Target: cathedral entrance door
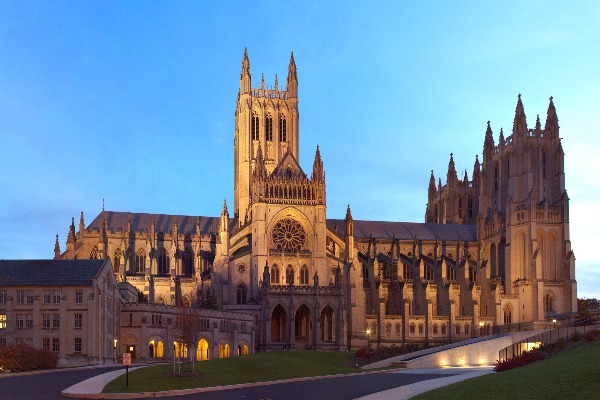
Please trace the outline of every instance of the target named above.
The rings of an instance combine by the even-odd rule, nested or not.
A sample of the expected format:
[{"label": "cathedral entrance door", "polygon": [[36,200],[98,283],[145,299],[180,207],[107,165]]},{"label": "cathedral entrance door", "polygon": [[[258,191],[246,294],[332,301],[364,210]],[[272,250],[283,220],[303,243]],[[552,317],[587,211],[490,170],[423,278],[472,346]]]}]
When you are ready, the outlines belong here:
[{"label": "cathedral entrance door", "polygon": [[[308,307],[303,304],[298,309],[295,316],[295,336],[296,348],[301,349],[309,348],[312,342],[312,322],[311,313]],[[304,346],[301,344],[304,343]]]},{"label": "cathedral entrance door", "polygon": [[271,318],[271,342],[280,342],[286,340],[286,325],[287,317],[286,313],[284,309],[281,305],[277,305],[273,311]]}]

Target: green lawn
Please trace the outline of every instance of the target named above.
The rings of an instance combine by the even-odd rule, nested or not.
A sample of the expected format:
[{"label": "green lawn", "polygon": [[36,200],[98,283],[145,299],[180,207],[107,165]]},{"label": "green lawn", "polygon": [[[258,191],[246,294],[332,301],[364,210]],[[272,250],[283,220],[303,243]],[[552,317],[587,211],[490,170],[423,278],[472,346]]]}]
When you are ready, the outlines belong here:
[{"label": "green lawn", "polygon": [[549,359],[504,372],[487,375],[461,382],[420,395],[412,399],[416,400],[449,399],[579,399],[600,399],[600,340],[591,342],[584,342],[578,347],[553,356]]},{"label": "green lawn", "polygon": [[[164,376],[173,370],[173,364],[162,364],[133,371],[129,373],[129,389],[125,385],[125,375],[119,377],[104,388],[104,393],[117,392],[149,392],[178,389],[196,388],[276,380],[301,377],[351,373],[356,373],[357,369],[346,366],[346,357],[348,353],[339,352],[295,351],[277,352],[259,353],[251,355],[212,360],[196,363],[196,369],[200,374],[196,377],[183,377],[171,378]],[[185,371],[191,371],[191,364],[185,364]]]}]

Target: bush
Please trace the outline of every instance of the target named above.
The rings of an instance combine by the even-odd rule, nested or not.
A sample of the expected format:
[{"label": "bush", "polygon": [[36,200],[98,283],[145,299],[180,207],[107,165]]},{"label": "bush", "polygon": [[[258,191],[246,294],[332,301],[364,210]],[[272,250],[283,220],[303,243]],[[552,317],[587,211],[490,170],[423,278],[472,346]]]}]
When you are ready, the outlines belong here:
[{"label": "bush", "polygon": [[596,330],[591,330],[585,333],[585,340],[590,341],[591,341],[595,340],[598,335],[600,335],[600,331]]},{"label": "bush", "polygon": [[575,332],[571,334],[570,339],[573,342],[578,342],[581,338],[581,334],[579,332]]},{"label": "bush", "polygon": [[21,344],[17,345],[11,345],[0,347],[0,366],[5,370],[9,370],[14,372],[21,371],[29,371],[39,369],[52,369],[56,368],[58,359],[56,354],[50,351],[42,349],[37,349],[27,345]]},{"label": "bush", "polygon": [[554,347],[558,349],[563,349],[566,345],[567,342],[566,341],[564,338],[558,338],[554,343]]},{"label": "bush", "polygon": [[548,358],[548,353],[541,351],[537,350],[533,350],[522,354],[511,359],[506,360],[502,361],[497,361],[494,367],[494,371],[500,372],[523,366],[530,363]]}]

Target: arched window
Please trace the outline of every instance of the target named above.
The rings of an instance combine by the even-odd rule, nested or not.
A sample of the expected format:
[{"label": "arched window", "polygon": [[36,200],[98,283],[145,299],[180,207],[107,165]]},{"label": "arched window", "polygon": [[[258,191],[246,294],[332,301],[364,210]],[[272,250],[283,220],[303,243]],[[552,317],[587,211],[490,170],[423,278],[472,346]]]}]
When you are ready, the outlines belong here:
[{"label": "arched window", "polygon": [[227,343],[223,344],[219,344],[219,358],[226,358],[230,357],[230,345]]},{"label": "arched window", "polygon": [[418,327],[418,331],[421,336],[424,332],[424,326],[423,324],[419,324]]},{"label": "arched window", "polygon": [[187,276],[191,276],[193,273],[193,257],[191,251],[187,248],[184,252],[183,257],[182,274]]},{"label": "arched window", "polygon": [[135,260],[135,273],[138,274],[143,274],[145,273],[146,261],[146,255],[144,250],[143,249],[139,249],[136,253]]},{"label": "arched window", "polygon": [[252,140],[258,141],[259,139],[259,120],[258,113],[254,112],[252,117],[251,132],[252,136]]},{"label": "arched window", "polygon": [[470,326],[469,324],[465,324],[464,327],[464,332],[465,334],[469,334],[470,330]]},{"label": "arched window", "polygon": [[94,246],[90,253],[90,259],[98,259],[98,251],[96,246]]},{"label": "arched window", "polygon": [[495,164],[494,169],[494,189],[496,192],[499,188],[499,165],[497,164]]},{"label": "arched window", "polygon": [[460,330],[460,325],[456,324],[455,327],[455,332],[458,336],[461,332],[460,333],[461,328]]},{"label": "arched window", "polygon": [[471,218],[473,217],[473,198],[470,196],[469,195],[467,202],[467,209],[468,217]]},{"label": "arched window", "polygon": [[400,323],[396,323],[395,326],[395,332],[397,336],[401,334],[401,325]]},{"label": "arched window", "polygon": [[416,326],[414,323],[411,323],[409,327],[409,333],[411,334],[415,334],[415,330]]},{"label": "arched window", "polygon": [[269,114],[266,119],[266,140],[271,142],[272,140],[273,142],[273,120],[271,115]]},{"label": "arched window", "polygon": [[458,209],[459,217],[462,218],[463,216],[463,201],[462,196],[459,196],[458,199]]},{"label": "arched window", "polygon": [[289,284],[294,284],[294,270],[292,265],[291,264],[287,266],[286,271],[286,283]]},{"label": "arched window", "polygon": [[412,270],[410,266],[411,265],[404,264],[403,262],[403,279],[407,280],[412,279]]},{"label": "arched window", "polygon": [[158,274],[161,275],[165,275],[169,274],[170,262],[169,257],[167,254],[166,250],[164,248],[160,251],[158,259]]},{"label": "arched window", "polygon": [[155,358],[162,358],[164,355],[164,346],[163,342],[159,340],[159,341],[155,342],[155,340],[151,340],[149,343],[149,356]]},{"label": "arched window", "polygon": [[477,280],[477,271],[475,267],[471,266],[469,268],[469,281],[472,282],[476,282]]},{"label": "arched window", "polygon": [[156,304],[162,305],[166,305],[166,301],[164,297],[161,295],[159,295],[156,300]]},{"label": "arched window", "polygon": [[544,311],[547,313],[551,313],[555,311],[554,308],[554,297],[551,293],[547,293],[544,297]]},{"label": "arched window", "polygon": [[281,142],[285,142],[287,141],[286,128],[287,128],[286,124],[286,120],[285,116],[281,116],[279,122],[279,141]]},{"label": "arched window", "polygon": [[237,292],[237,304],[246,304],[247,302],[247,287],[245,283],[241,282],[242,283],[238,284],[236,292]]},{"label": "arched window", "polygon": [[391,336],[392,330],[392,326],[391,322],[388,322],[386,325],[385,329],[386,335],[387,336]]},{"label": "arched window", "polygon": [[441,327],[441,333],[442,335],[446,335],[447,331],[447,326],[446,324],[442,324]]},{"label": "arched window", "polygon": [[196,356],[197,360],[201,361],[208,360],[209,358],[209,348],[207,340],[203,338],[199,342],[197,348],[197,352]]},{"label": "arched window", "polygon": [[513,308],[511,304],[509,303],[507,303],[504,307],[503,314],[504,320],[504,324],[512,324],[512,312]]},{"label": "arched window", "polygon": [[437,324],[433,324],[432,328],[432,332],[435,336],[436,335],[438,334],[438,326]]},{"label": "arched window", "polygon": [[187,307],[187,308],[191,307],[191,300],[189,296],[185,295],[182,298],[182,303],[183,307]]},{"label": "arched window", "polygon": [[270,273],[271,280],[271,284],[279,285],[280,283],[280,270],[277,264],[274,264],[271,269],[271,275]]},{"label": "arched window", "polygon": [[447,279],[451,281],[455,281],[456,279],[456,272],[454,268],[449,265],[447,265]]},{"label": "arched window", "polygon": [[187,358],[187,347],[185,344],[178,342],[174,342],[175,356],[178,358]]},{"label": "arched window", "polygon": [[430,265],[426,264],[425,263],[424,270],[424,280],[431,281],[435,280],[434,279],[434,273],[433,269]]},{"label": "arched window", "polygon": [[120,248],[117,248],[114,253],[114,257],[113,268],[116,274],[117,273],[121,270],[120,269],[121,258],[122,254]]},{"label": "arched window", "polygon": [[303,285],[307,285],[309,282],[308,275],[308,267],[305,265],[304,264],[301,268],[300,273],[300,284]]}]

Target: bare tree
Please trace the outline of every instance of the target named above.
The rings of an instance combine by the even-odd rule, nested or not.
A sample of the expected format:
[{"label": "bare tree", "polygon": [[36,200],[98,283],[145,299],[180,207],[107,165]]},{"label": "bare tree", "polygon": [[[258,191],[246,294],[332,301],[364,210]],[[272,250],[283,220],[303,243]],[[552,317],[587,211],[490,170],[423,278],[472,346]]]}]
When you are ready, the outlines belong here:
[{"label": "bare tree", "polygon": [[187,347],[191,354],[192,366],[192,370],[195,371],[195,359],[198,342],[201,336],[201,318],[197,315],[196,310],[185,307],[180,307],[179,312],[175,320],[175,323],[173,327],[173,336],[178,339],[183,346]]}]

